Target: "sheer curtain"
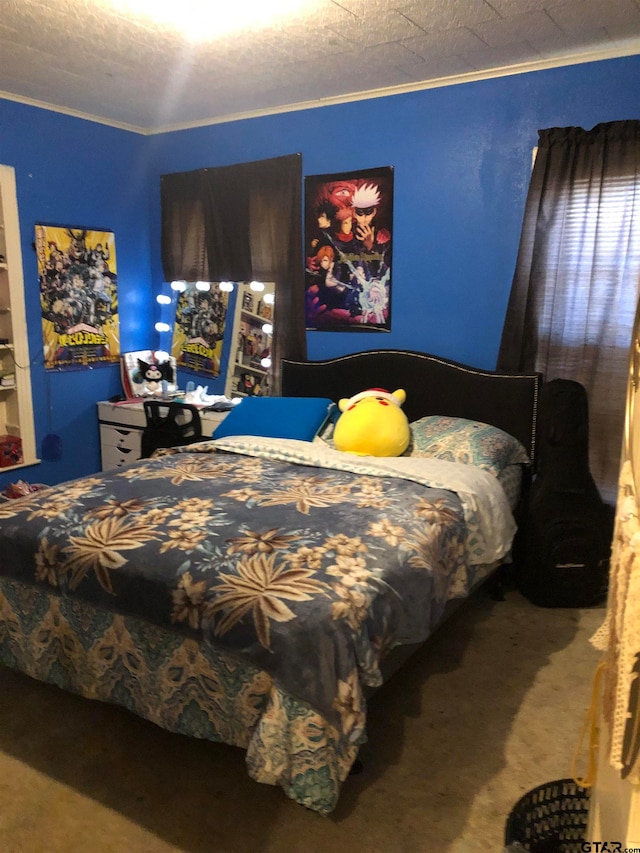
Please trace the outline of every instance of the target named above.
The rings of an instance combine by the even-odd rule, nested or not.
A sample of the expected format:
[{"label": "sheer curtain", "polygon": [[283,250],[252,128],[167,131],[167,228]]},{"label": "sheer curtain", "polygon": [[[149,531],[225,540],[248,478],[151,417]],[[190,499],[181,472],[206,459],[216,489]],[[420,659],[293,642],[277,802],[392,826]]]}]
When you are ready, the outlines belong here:
[{"label": "sheer curtain", "polygon": [[526,203],[521,240],[497,365],[500,371],[541,371],[546,379],[561,378],[574,379],[585,386],[589,398],[591,471],[604,499],[615,504],[624,417],[629,349],[640,282],[640,121],[631,120],[601,124],[590,130],[575,127],[540,130],[539,145]]},{"label": "sheer curtain", "polygon": [[300,153],[281,157],[229,166],[165,175],[161,179],[162,261],[165,280],[249,281],[253,279],[276,282],[276,299],[272,345],[272,389],[277,394],[280,389],[280,363],[282,358],[305,359],[306,343],[304,305],[304,274],[302,240],[302,158]]}]

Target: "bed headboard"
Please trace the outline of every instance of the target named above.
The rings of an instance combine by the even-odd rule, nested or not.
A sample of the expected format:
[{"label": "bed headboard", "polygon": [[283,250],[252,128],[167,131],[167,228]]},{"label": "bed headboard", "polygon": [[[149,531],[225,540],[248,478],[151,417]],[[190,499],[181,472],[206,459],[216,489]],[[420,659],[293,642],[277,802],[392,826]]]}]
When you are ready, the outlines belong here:
[{"label": "bed headboard", "polygon": [[412,351],[390,350],[372,350],[319,361],[296,361],[283,359],[281,373],[283,396],[323,396],[337,401],[371,387],[382,387],[391,391],[402,387],[408,394],[403,408],[410,422],[431,413],[471,419],[493,424],[517,438],[535,460],[535,436],[538,396],[542,375],[501,374],[476,368],[429,354]]}]

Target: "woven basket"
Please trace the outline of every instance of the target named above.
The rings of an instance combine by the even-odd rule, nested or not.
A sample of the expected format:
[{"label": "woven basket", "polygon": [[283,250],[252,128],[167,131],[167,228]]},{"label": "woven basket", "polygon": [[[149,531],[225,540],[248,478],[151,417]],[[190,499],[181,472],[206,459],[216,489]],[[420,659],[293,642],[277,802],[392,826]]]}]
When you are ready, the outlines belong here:
[{"label": "woven basket", "polygon": [[518,842],[530,853],[581,853],[586,834],[589,808],[589,790],[580,786],[572,779],[562,779],[546,783],[533,789],[522,797],[513,808],[507,820],[505,831],[505,845]]}]

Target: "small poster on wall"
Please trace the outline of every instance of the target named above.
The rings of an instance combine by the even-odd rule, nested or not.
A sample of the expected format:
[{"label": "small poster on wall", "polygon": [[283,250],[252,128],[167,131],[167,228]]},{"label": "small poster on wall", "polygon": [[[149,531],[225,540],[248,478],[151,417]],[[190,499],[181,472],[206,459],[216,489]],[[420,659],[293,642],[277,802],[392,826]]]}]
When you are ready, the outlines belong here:
[{"label": "small poster on wall", "polygon": [[221,291],[217,283],[210,283],[210,290],[199,290],[195,283],[188,283],[185,290],[180,293],[177,304],[171,355],[175,358],[177,366],[194,372],[207,374],[215,378],[219,375],[221,354],[228,304],[228,291]]},{"label": "small poster on wall", "polygon": [[40,291],[45,368],[50,369],[73,369],[119,363],[120,353],[116,254],[114,232],[69,226],[54,226],[38,224],[35,228],[35,240]]},{"label": "small poster on wall", "polygon": [[383,167],[338,174],[305,177],[305,250],[306,326],[308,330],[337,331],[391,331],[391,255],[392,231],[393,167]]}]

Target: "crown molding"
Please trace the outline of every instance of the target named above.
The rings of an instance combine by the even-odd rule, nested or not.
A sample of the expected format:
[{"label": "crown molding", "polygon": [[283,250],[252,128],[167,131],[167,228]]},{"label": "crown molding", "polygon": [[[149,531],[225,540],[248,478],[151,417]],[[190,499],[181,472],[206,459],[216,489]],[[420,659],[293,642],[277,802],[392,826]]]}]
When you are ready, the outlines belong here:
[{"label": "crown molding", "polygon": [[146,136],[157,135],[269,116],[355,102],[468,83],[599,61],[636,55],[640,54],[640,39],[633,39],[615,46],[557,57],[532,61],[455,75],[446,76],[417,82],[348,93],[343,95],[323,98],[191,121],[165,125],[153,128],[136,126],[33,99],[20,97],[13,94],[0,91],[0,98],[25,104]]},{"label": "crown molding", "polygon": [[92,122],[123,130],[142,135],[148,135],[151,131],[147,128],[141,127],[91,114],[39,100],[20,96],[0,90],[0,99],[6,100],[30,106]]}]

